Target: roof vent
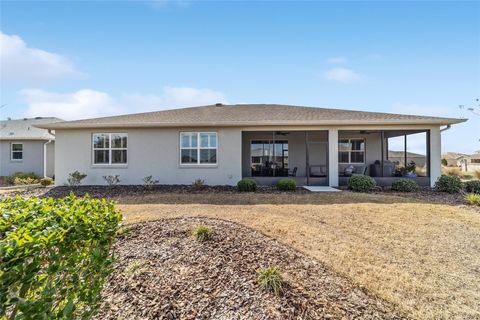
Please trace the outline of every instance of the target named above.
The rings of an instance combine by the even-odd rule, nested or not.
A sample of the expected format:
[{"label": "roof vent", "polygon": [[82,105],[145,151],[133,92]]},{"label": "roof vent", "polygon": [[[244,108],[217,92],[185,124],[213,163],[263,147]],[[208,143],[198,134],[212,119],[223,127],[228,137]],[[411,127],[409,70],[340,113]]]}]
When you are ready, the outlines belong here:
[{"label": "roof vent", "polygon": [[223,103],[216,103],[215,106],[220,107],[218,106],[223,106]]}]

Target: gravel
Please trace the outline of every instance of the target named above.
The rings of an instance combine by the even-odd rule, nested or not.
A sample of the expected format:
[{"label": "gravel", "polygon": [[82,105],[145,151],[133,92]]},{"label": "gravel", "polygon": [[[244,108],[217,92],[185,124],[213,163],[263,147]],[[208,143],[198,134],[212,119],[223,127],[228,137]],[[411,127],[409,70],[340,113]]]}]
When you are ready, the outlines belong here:
[{"label": "gravel", "polygon": [[[114,247],[117,257],[112,274],[103,290],[103,303],[95,319],[381,319],[401,319],[392,306],[380,299],[370,296],[361,289],[316,261],[251,229],[227,221],[203,218],[178,218],[138,224],[130,227],[118,239]],[[256,268],[275,266],[282,272],[286,284],[282,293],[278,295],[259,287],[256,281]],[[198,242],[192,235],[192,230],[199,224],[207,225],[214,230],[213,240]]]}]

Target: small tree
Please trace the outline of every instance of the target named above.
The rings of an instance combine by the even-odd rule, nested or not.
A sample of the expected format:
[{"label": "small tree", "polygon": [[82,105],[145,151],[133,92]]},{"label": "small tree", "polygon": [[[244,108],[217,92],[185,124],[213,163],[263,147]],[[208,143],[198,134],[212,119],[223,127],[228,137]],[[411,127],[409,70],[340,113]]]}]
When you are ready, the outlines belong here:
[{"label": "small tree", "polygon": [[107,176],[103,176],[104,179],[107,183],[109,187],[112,187],[120,183],[119,175],[111,175]]},{"label": "small tree", "polygon": [[76,187],[80,185],[82,180],[87,177],[87,175],[83,173],[81,173],[77,170],[72,173],[70,173],[68,178],[67,180],[67,184],[72,187]]},{"label": "small tree", "polygon": [[148,190],[152,190],[155,185],[159,183],[159,180],[155,180],[151,174],[150,176],[143,177],[143,180],[144,184],[143,184],[145,189]]}]

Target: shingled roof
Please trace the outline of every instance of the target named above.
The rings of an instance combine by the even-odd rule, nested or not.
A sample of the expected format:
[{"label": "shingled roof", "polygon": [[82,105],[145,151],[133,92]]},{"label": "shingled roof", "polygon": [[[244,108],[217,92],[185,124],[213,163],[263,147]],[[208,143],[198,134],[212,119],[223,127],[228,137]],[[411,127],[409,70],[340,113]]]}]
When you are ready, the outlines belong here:
[{"label": "shingled roof", "polygon": [[443,125],[463,122],[467,119],[461,119],[407,115],[334,109],[311,107],[269,104],[247,104],[229,105],[217,104],[212,105],[124,115],[47,124],[41,125],[42,128],[59,129],[90,128],[137,127],[178,127],[211,126],[234,126],[287,125],[291,126],[310,125],[352,125],[375,124],[434,124]]},{"label": "shingled roof", "polygon": [[43,124],[52,124],[63,120],[57,118],[51,117],[38,117],[36,118],[29,118],[10,120],[0,121],[0,140],[53,140],[55,137],[48,130],[36,127]]}]

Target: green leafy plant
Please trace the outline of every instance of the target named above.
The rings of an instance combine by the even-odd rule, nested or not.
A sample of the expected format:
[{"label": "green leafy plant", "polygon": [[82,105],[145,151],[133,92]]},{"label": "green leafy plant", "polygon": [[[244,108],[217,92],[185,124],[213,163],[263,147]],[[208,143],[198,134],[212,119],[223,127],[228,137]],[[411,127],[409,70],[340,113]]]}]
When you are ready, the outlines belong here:
[{"label": "green leafy plant", "polygon": [[395,180],[392,184],[391,188],[393,191],[406,192],[414,192],[419,190],[419,186],[418,185],[414,180],[406,179],[402,178],[402,179]]},{"label": "green leafy plant", "polygon": [[76,187],[80,185],[83,179],[87,177],[87,175],[78,171],[73,171],[75,172],[70,173],[68,178],[67,179],[67,184],[72,187]]},{"label": "green leafy plant", "polygon": [[435,184],[435,190],[442,192],[453,193],[458,193],[462,191],[463,187],[463,186],[462,182],[458,176],[448,176],[442,175],[444,176],[439,177]]},{"label": "green leafy plant", "polygon": [[282,290],[284,285],[283,277],[279,271],[276,267],[269,267],[267,268],[260,268],[256,270],[257,277],[257,281],[260,286],[265,289],[273,291],[275,294],[279,294]]},{"label": "green leafy plant", "polygon": [[239,191],[244,192],[252,192],[256,191],[257,187],[257,184],[255,180],[247,178],[241,180],[237,183],[237,187]]},{"label": "green leafy plant", "polygon": [[205,188],[205,180],[203,179],[198,178],[193,181],[192,185],[195,190],[201,190]]},{"label": "green leafy plant", "polygon": [[472,193],[480,194],[480,180],[471,180],[473,181],[468,181],[464,183],[465,189],[467,192]]},{"label": "green leafy plant", "polygon": [[15,177],[14,184],[17,185],[28,185],[35,184],[39,182],[39,180],[33,178],[27,177],[28,178],[23,178],[17,177],[16,179]]},{"label": "green leafy plant", "polygon": [[157,185],[159,182],[159,180],[155,180],[151,174],[150,176],[143,177],[143,185],[146,190],[152,190],[156,184]]},{"label": "green leafy plant", "polygon": [[348,183],[348,188],[353,191],[358,192],[368,192],[372,190],[376,185],[375,181],[372,177],[368,176],[359,175],[357,176],[353,176],[349,178]]},{"label": "green leafy plant", "polygon": [[40,184],[45,187],[53,184],[53,179],[48,177],[46,177],[41,179],[40,180]]},{"label": "green leafy plant", "polygon": [[448,164],[447,160],[444,158],[441,159],[441,163],[443,166],[447,166]]},{"label": "green leafy plant", "polygon": [[37,180],[40,178],[33,172],[17,172],[12,175],[5,177],[5,181],[7,184],[14,185],[15,183],[15,179],[19,178],[20,179],[30,179]]},{"label": "green leafy plant", "polygon": [[464,196],[464,200],[470,205],[476,205],[480,206],[480,194],[477,194],[471,193]]},{"label": "green leafy plant", "polygon": [[280,179],[276,184],[278,190],[283,191],[295,191],[296,189],[296,184],[295,180],[287,178],[282,178],[284,179]]},{"label": "green leafy plant", "polygon": [[193,235],[198,241],[203,242],[212,239],[213,233],[213,231],[208,227],[204,225],[199,225],[192,231]]},{"label": "green leafy plant", "polygon": [[121,182],[120,181],[119,175],[109,175],[107,176],[103,176],[103,178],[107,183],[109,187],[112,187],[117,185]]},{"label": "green leafy plant", "polygon": [[132,275],[139,275],[148,272],[149,268],[149,266],[148,261],[144,260],[135,260],[128,265],[125,270],[126,273]]},{"label": "green leafy plant", "polygon": [[112,270],[113,254],[111,247],[122,218],[120,212],[115,209],[113,201],[91,199],[87,196],[83,198],[77,198],[73,194],[63,199],[8,197],[0,201],[0,319],[89,319],[101,302],[101,291],[105,280]]}]

